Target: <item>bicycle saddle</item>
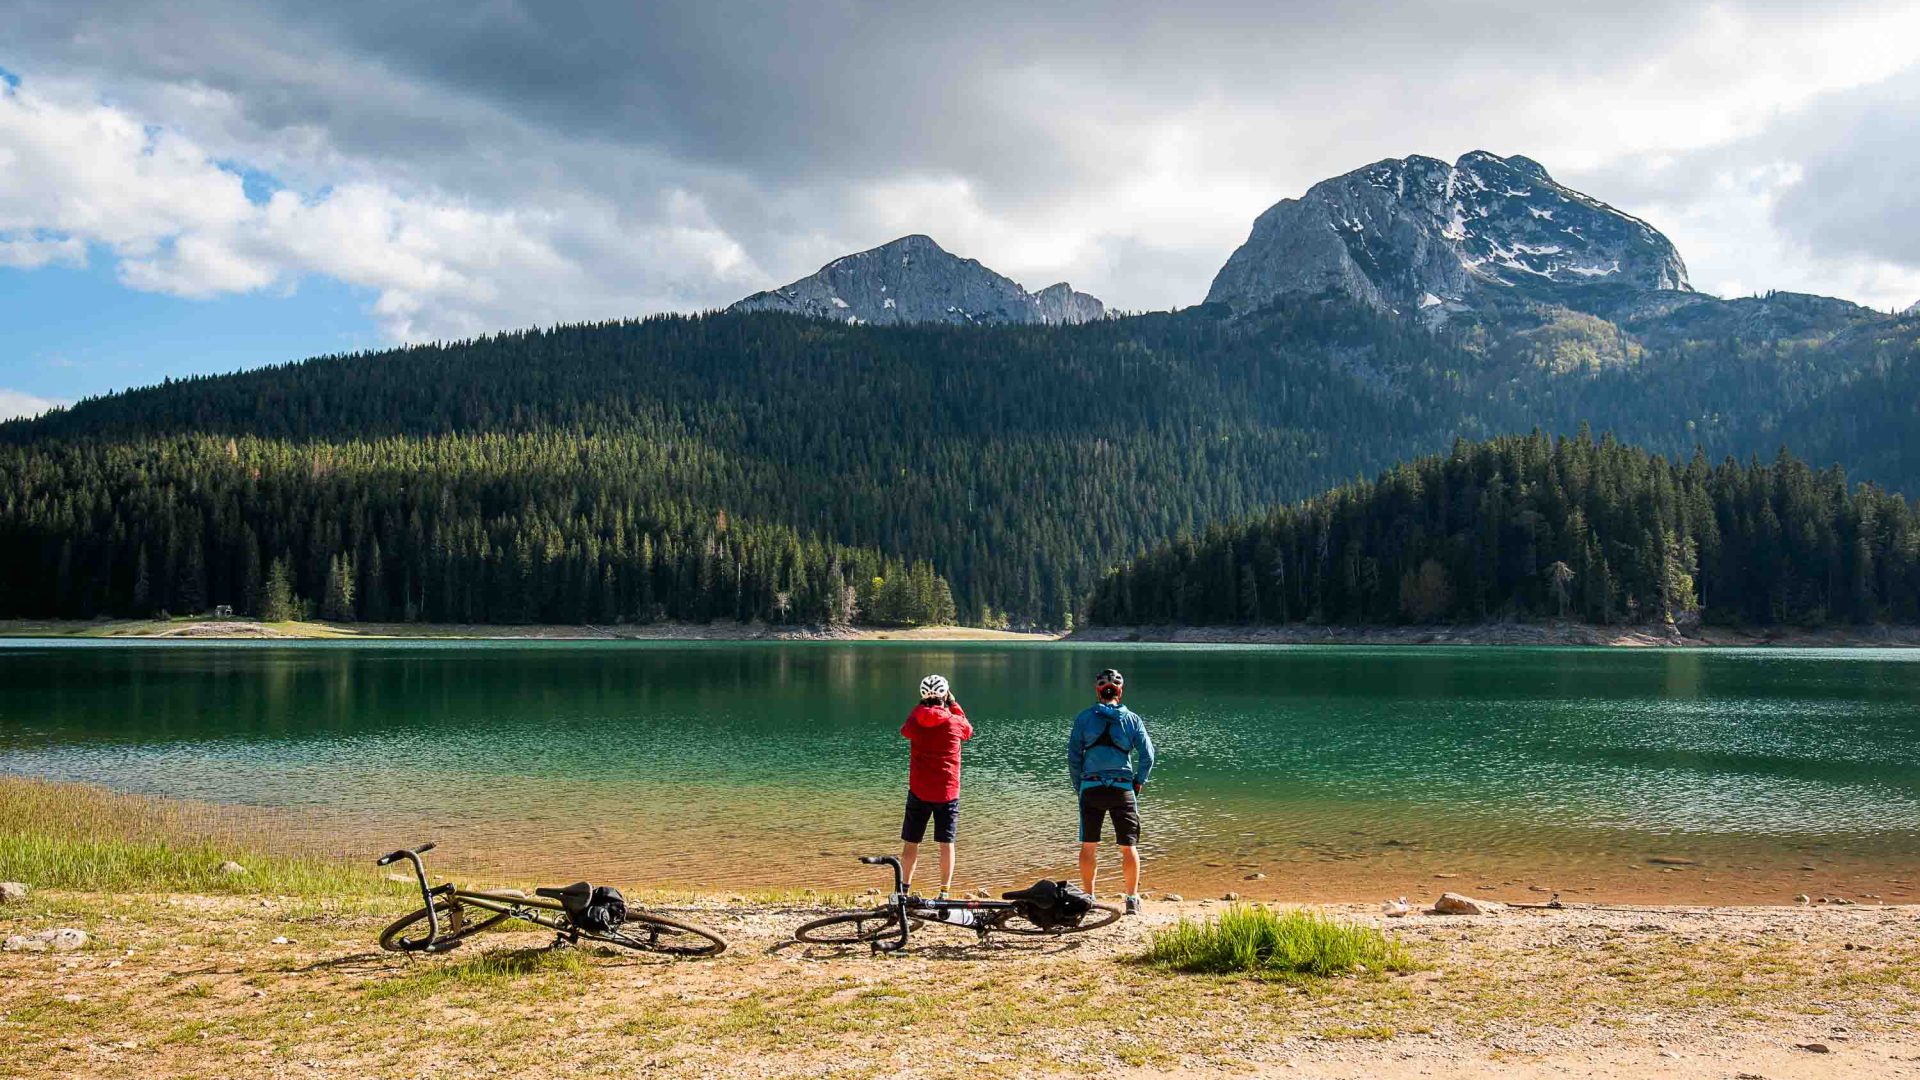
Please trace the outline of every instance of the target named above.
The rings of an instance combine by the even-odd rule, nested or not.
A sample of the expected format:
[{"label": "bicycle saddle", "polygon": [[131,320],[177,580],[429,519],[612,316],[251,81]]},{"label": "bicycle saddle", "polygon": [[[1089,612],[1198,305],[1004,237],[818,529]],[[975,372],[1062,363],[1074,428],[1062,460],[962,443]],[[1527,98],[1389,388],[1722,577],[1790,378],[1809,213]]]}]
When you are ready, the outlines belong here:
[{"label": "bicycle saddle", "polygon": [[1059,892],[1056,886],[1051,882],[1042,882],[1032,887],[1010,891],[1003,893],[1003,899],[1014,901],[1039,901],[1050,902],[1058,899]]},{"label": "bicycle saddle", "polygon": [[535,892],[537,896],[558,900],[567,912],[576,913],[585,909],[589,904],[593,890],[589,883],[583,881],[557,888],[536,888]]}]

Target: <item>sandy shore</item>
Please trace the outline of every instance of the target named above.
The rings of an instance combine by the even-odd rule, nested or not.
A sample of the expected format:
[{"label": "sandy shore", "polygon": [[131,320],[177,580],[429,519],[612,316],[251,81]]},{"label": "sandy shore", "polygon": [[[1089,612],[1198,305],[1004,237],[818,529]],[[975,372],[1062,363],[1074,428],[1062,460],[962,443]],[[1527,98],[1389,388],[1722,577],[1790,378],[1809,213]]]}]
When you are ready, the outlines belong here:
[{"label": "sandy shore", "polygon": [[639,625],[525,625],[291,622],[268,623],[247,619],[206,620],[0,620],[0,637],[75,637],[94,638],[343,640],[364,639],[799,641],[1045,642],[1057,640],[1059,635],[1015,632],[960,626],[904,628],[789,627],[721,622],[708,624],[666,623]]},{"label": "sandy shore", "polygon": [[910,628],[786,627],[739,623],[618,625],[530,625],[290,622],[265,623],[254,620],[0,620],[0,637],[52,637],[199,639],[390,639],[786,641],[892,641],[1042,643],[1066,640],[1078,642],[1302,645],[1557,645],[1635,647],[1920,647],[1920,626],[1886,626],[1748,631],[1716,627],[1660,628],[1645,626],[1605,627],[1573,622],[1499,623],[1471,626],[1361,627],[1292,625],[1280,627],[1198,626],[1093,627],[1067,634],[1017,632],[958,626]]},{"label": "sandy shore", "polygon": [[405,901],[41,892],[0,910],[0,935],[70,925],[94,935],[88,949],[68,954],[0,953],[0,1076],[135,1078],[185,1076],[408,1077],[454,1073],[556,1077],[1269,1076],[1350,1077],[1897,1077],[1919,1073],[1920,908],[1588,908],[1388,919],[1370,907],[1329,910],[1381,928],[1410,947],[1420,968],[1409,975],[1301,981],[1170,974],[1138,962],[1153,930],[1224,909],[1218,902],[1151,903],[1145,915],[1078,939],[979,948],[965,930],[925,927],[903,955],[792,944],[791,928],[823,908],[818,901],[752,904],[716,898],[676,906],[731,938],[730,953],[712,961],[676,961],[575,951],[546,953],[541,933],[492,934],[447,957],[381,954],[372,941]]}]

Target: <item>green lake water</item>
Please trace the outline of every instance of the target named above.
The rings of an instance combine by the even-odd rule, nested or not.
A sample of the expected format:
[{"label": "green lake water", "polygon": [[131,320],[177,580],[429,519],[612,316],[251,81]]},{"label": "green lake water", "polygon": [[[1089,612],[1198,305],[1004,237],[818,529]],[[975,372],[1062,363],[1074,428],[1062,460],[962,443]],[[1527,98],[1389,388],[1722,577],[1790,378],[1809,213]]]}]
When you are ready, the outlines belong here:
[{"label": "green lake water", "polygon": [[398,642],[181,643],[52,640],[0,642],[0,772],[100,783],[119,790],[255,808],[288,843],[364,856],[432,837],[451,866],[511,876],[598,876],[622,882],[732,888],[869,883],[851,855],[895,848],[907,757],[898,729],[924,673],[946,673],[979,729],[966,754],[961,820],[963,881],[995,886],[1072,866],[1075,816],[1063,758],[1066,729],[1102,666],[1126,671],[1129,703],[1147,719],[1163,758],[1143,804],[1150,885],[1306,898],[1367,898],[1426,890],[1438,874],[1475,888],[1525,892],[1530,884],[1608,897],[1761,899],[1827,889],[1902,899],[1920,860],[1920,652],[1885,650],[1663,650],[868,643]]}]

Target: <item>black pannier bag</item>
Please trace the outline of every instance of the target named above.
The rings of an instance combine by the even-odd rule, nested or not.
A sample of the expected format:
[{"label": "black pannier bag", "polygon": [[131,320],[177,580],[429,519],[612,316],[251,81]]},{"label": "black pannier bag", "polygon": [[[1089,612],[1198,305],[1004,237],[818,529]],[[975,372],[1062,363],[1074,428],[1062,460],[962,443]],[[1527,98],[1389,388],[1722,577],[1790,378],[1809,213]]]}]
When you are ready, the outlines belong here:
[{"label": "black pannier bag", "polygon": [[579,928],[598,933],[617,931],[625,921],[627,910],[622,894],[616,888],[601,886],[593,889],[588,903],[579,911],[572,913],[572,921]]},{"label": "black pannier bag", "polygon": [[1006,893],[1005,898],[1019,904],[1022,915],[1035,925],[1043,929],[1077,926],[1093,908],[1093,898],[1065,880],[1047,880],[1043,879],[1030,888]]}]

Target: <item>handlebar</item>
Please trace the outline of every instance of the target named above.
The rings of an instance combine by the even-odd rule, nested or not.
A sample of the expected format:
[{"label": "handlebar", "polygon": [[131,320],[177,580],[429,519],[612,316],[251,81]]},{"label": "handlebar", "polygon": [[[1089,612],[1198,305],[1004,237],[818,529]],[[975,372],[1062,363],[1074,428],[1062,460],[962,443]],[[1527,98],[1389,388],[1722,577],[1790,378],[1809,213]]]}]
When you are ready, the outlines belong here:
[{"label": "handlebar", "polygon": [[427,842],[411,849],[401,849],[377,859],[376,865],[385,866],[405,858],[416,858],[420,855],[433,850],[436,846],[436,842]]},{"label": "handlebar", "polygon": [[403,859],[410,862],[414,871],[428,918],[428,937],[422,941],[410,944],[410,948],[431,949],[441,936],[441,926],[439,916],[435,909],[433,893],[429,883],[422,855],[436,848],[435,842],[427,842],[412,848],[404,848],[390,853],[376,860],[376,864],[383,867]]},{"label": "handlebar", "polygon": [[891,867],[893,872],[894,884],[893,894],[897,896],[905,892],[905,884],[901,862],[899,856],[889,855],[880,856],[863,856],[859,858],[862,863],[870,865],[886,865]]}]

